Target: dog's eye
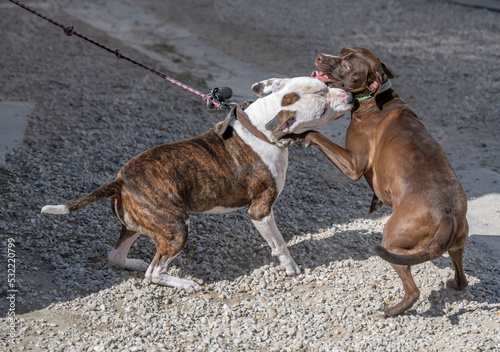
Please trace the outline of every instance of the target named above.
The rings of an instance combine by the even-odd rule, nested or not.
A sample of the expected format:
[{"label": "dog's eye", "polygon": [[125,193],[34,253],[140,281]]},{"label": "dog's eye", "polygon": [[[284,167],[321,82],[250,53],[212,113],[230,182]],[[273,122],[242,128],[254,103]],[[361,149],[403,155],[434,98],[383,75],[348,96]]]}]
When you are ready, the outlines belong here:
[{"label": "dog's eye", "polygon": [[350,70],[351,69],[350,64],[346,61],[342,61],[342,68],[346,70]]}]

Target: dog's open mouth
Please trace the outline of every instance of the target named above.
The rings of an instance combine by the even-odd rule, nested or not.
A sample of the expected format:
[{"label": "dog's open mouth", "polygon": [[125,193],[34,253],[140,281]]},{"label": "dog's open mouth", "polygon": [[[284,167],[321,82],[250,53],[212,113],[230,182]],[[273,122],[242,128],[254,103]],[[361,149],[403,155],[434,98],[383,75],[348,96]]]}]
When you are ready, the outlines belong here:
[{"label": "dog's open mouth", "polygon": [[312,78],[315,78],[320,80],[326,83],[331,82],[332,80],[328,75],[321,71],[313,71],[313,73],[311,75]]},{"label": "dog's open mouth", "polygon": [[291,127],[295,121],[295,117],[290,118],[292,119],[287,120],[284,124],[279,127],[279,131],[285,132],[289,132]]}]

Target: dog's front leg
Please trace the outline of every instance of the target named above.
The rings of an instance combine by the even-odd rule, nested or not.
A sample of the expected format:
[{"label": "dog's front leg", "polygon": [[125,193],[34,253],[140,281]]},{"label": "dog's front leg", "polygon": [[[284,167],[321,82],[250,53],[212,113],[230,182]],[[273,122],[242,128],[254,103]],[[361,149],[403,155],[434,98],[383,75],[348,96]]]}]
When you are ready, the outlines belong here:
[{"label": "dog's front leg", "polygon": [[300,269],[294,261],[289,252],[282,236],[275,223],[273,212],[271,208],[271,213],[260,220],[252,220],[253,224],[261,235],[269,244],[272,250],[272,255],[278,257],[282,266],[284,267],[286,274],[290,276],[300,274]]},{"label": "dog's front leg", "polygon": [[[289,147],[296,144],[305,144],[305,147],[314,146],[319,150],[343,173],[352,180],[355,181],[359,180],[364,173],[368,160],[364,153],[358,153],[352,152],[339,146],[320,133],[315,131],[308,131],[300,134],[288,134],[282,137],[276,144],[279,147]],[[365,147],[363,144],[361,148]]]},{"label": "dog's front leg", "polygon": [[[304,139],[305,146],[314,146],[319,150],[344,174],[352,180],[355,181],[359,180],[365,172],[366,165],[368,164],[368,157],[367,153],[357,153],[343,148],[333,142],[319,132],[308,132]],[[359,149],[365,149],[364,145],[367,141],[357,141],[361,144]]]}]

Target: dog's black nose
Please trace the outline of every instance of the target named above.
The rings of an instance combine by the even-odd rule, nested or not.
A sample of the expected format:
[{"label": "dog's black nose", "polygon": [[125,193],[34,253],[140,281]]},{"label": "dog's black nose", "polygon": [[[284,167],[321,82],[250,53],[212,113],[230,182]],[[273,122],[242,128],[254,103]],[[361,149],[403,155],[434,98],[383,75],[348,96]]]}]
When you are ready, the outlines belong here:
[{"label": "dog's black nose", "polygon": [[351,104],[353,101],[353,96],[351,92],[346,92],[347,96],[347,104]]}]

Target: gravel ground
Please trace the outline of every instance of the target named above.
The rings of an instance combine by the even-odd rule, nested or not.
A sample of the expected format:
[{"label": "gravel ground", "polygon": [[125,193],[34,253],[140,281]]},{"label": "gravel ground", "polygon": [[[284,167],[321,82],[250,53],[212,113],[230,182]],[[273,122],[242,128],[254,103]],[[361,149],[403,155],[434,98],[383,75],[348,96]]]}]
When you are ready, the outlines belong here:
[{"label": "gravel ground", "polygon": [[[292,148],[286,187],[275,207],[277,223],[302,274],[287,278],[243,211],[225,215],[192,215],[190,237],[184,251],[171,263],[172,274],[199,281],[204,291],[192,295],[147,283],[142,273],[123,271],[107,264],[107,253],[116,241],[120,226],[105,201],[64,217],[40,215],[42,205],[68,202],[113,179],[126,160],[151,147],[201,134],[223,118],[223,113],[207,111],[198,98],[75,38],[69,38],[20,9],[1,4],[0,101],[29,101],[37,104],[27,126],[25,144],[7,157],[7,169],[0,171],[0,240],[3,267],[7,268],[9,242],[16,245],[15,293],[8,292],[7,270],[0,270],[0,349],[8,351],[482,351],[500,351],[500,291],[498,254],[471,238],[465,252],[464,266],[470,285],[464,292],[449,291],[444,284],[454,273],[447,255],[412,269],[422,297],[404,316],[384,319],[379,310],[402,299],[403,291],[399,278],[388,264],[373,254],[373,247],[381,242],[383,225],[390,210],[387,206],[375,217],[366,216],[372,194],[365,182],[350,183],[314,149]],[[268,72],[289,76],[309,74],[317,51],[336,52],[347,43],[373,48],[396,72],[397,91],[411,104],[444,148],[456,170],[485,167],[497,173],[500,169],[498,142],[500,105],[498,101],[500,37],[499,14],[435,1],[418,1],[403,5],[398,2],[359,1],[359,7],[344,1],[298,3],[271,1],[215,1],[196,0],[188,8],[173,1],[144,1],[144,8],[167,21],[188,27],[213,48]],[[78,30],[151,65],[157,63],[112,38],[64,13],[59,5],[44,1],[45,8],[62,22],[74,24]],[[184,57],[188,73],[171,73],[201,89],[208,76],[196,73],[203,70]],[[156,249],[150,240],[142,236],[134,245],[129,256],[150,261]],[[9,307],[15,304],[15,325],[11,327]],[[235,45],[227,46],[228,38],[234,39]]]}]

